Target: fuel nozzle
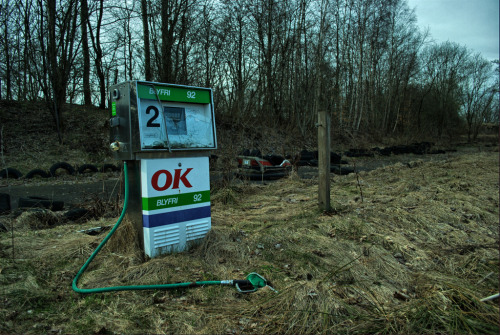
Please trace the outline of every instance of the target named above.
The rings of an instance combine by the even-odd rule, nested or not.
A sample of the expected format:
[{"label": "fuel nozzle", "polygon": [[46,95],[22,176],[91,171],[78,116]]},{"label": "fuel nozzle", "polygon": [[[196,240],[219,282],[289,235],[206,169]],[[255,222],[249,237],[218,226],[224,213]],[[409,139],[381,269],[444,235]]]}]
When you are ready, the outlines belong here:
[{"label": "fuel nozzle", "polygon": [[120,143],[119,141],[115,141],[110,144],[110,149],[113,151],[119,151],[120,149]]},{"label": "fuel nozzle", "polygon": [[261,288],[268,286],[273,292],[277,293],[279,292],[272,287],[270,282],[260,275],[256,273],[250,273],[245,280],[234,280],[232,281],[238,292],[243,293],[249,293],[254,292]]}]

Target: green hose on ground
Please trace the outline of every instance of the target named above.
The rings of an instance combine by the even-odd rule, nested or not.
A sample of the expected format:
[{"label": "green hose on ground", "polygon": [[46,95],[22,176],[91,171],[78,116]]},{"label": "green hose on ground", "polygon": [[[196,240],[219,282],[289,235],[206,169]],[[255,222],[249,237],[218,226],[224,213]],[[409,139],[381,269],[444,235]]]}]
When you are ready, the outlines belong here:
[{"label": "green hose on ground", "polygon": [[251,273],[248,275],[246,280],[230,280],[208,281],[202,281],[188,282],[169,284],[143,285],[117,286],[86,289],[80,288],[77,286],[78,280],[98,253],[107,242],[117,229],[121,223],[125,215],[127,208],[129,192],[128,177],[127,164],[124,160],[125,197],[123,208],[120,217],[112,229],[90,256],[78,272],[72,283],[72,288],[75,292],[87,294],[117,291],[140,290],[158,290],[184,288],[193,287],[213,285],[226,285],[235,286],[238,291],[244,293],[254,292],[258,289],[267,286],[276,292],[263,277],[256,273]]}]

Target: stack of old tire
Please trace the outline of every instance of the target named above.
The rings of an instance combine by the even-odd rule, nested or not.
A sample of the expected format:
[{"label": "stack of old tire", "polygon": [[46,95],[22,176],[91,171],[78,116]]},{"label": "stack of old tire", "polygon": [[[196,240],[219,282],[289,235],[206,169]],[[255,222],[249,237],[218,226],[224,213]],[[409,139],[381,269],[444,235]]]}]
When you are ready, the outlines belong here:
[{"label": "stack of old tire", "polygon": [[[80,166],[75,169],[72,165],[66,162],[59,162],[52,165],[48,171],[41,169],[37,168],[29,171],[24,177],[26,179],[31,179],[35,177],[46,178],[52,177],[56,177],[60,175],[59,171],[64,170],[67,174],[71,175],[80,174],[100,172],[113,172],[118,171],[121,169],[115,165],[111,164],[104,164],[99,169],[96,165],[90,164],[84,164]],[[8,167],[0,171],[0,179],[18,179],[24,176],[18,169]]]},{"label": "stack of old tire", "polygon": [[[40,227],[35,227],[38,229],[53,226],[59,222],[82,222],[87,220],[92,217],[91,213],[88,209],[82,208],[71,208],[59,216],[55,216],[52,212],[57,212],[64,211],[64,202],[43,197],[34,196],[20,197],[18,201],[18,209],[13,212],[11,206],[10,195],[5,193],[0,193],[0,215],[8,215],[13,213],[15,217],[22,215],[22,213],[26,212],[38,220],[47,221],[46,223]],[[6,232],[7,228],[0,222],[0,232]],[[51,220],[46,220],[48,218]]]},{"label": "stack of old tire", "polygon": [[[41,169],[34,169],[28,172],[23,178],[30,179],[37,177],[43,178],[56,177],[60,176],[64,174],[70,175],[91,173],[100,172],[112,172],[119,171],[120,168],[112,164],[103,164],[99,169],[96,165],[90,164],[83,164],[75,169],[72,165],[66,162],[59,162],[52,165],[48,171]],[[64,201],[57,200],[36,196],[29,196],[25,197],[20,197],[18,201],[18,209],[46,209],[54,212],[64,210]],[[6,193],[0,193],[0,215],[8,214],[12,211],[10,195]],[[18,170],[14,168],[6,168],[0,171],[0,179],[18,179],[23,177],[23,174]],[[87,214],[87,210],[80,208],[75,208],[64,213],[64,218],[68,220],[75,221]]]},{"label": "stack of old tire", "polygon": [[429,142],[419,142],[417,143],[413,143],[409,145],[400,145],[385,147],[381,149],[377,147],[373,148],[372,151],[377,153],[380,155],[385,156],[407,154],[423,155],[426,154],[439,154],[445,152],[441,150],[430,150],[435,143]]},{"label": "stack of old tire", "polygon": [[[343,160],[341,155],[335,152],[330,152],[330,171],[335,174],[344,175],[354,172],[354,168],[347,165],[348,163],[347,161]],[[300,153],[300,158],[297,165],[300,166],[318,166],[318,151],[312,151],[302,150]]]},{"label": "stack of old tire", "polygon": [[344,156],[349,157],[373,157],[377,154],[382,156],[386,156],[408,154],[422,155],[427,154],[440,154],[446,152],[442,150],[431,150],[435,143],[429,142],[419,142],[406,145],[398,145],[385,147],[383,148],[375,147],[371,149],[350,149],[344,152]]}]

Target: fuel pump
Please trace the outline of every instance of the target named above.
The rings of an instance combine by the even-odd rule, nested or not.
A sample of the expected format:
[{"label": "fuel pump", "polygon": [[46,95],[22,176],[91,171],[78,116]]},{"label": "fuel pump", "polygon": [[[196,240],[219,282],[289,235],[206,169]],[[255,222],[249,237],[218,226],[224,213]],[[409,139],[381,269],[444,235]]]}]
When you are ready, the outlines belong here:
[{"label": "fuel pump", "polygon": [[195,87],[142,81],[130,81],[115,85],[110,88],[110,147],[116,159],[123,160],[125,193],[123,210],[115,225],[79,270],[72,283],[73,291],[80,293],[98,293],[114,291],[135,290],[167,289],[213,285],[232,285],[240,292],[249,293],[266,286],[275,291],[267,280],[257,273],[250,273],[245,280],[227,280],[188,282],[170,284],[121,286],[84,289],[77,287],[78,280],[98,253],[118,228],[127,214],[142,240],[144,252],[151,258],[167,253],[184,251],[205,236],[211,228],[210,192],[208,151],[217,148],[212,91],[208,88]]},{"label": "fuel pump", "polygon": [[142,237],[145,254],[152,258],[164,253],[184,251],[193,243],[205,236],[211,228],[209,167],[208,150],[217,149],[212,92],[209,88],[195,87],[139,81],[132,81],[118,84],[111,87],[110,147],[116,159],[127,161],[129,168],[131,194],[128,214]]}]

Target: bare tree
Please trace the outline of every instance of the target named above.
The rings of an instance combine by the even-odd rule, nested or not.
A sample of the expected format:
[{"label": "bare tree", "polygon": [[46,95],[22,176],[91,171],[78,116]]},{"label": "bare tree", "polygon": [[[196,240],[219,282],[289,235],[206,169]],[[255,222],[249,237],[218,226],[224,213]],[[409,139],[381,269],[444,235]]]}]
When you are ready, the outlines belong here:
[{"label": "bare tree", "polygon": [[6,90],[5,96],[7,101],[12,99],[12,41],[9,26],[13,23],[12,19],[12,15],[14,11],[14,6],[7,0],[0,3],[0,17],[2,29],[1,43],[4,63],[1,69],[3,73],[3,77],[5,78]]},{"label": "bare tree", "polygon": [[94,52],[94,59],[95,67],[98,79],[99,91],[100,92],[99,107],[100,108],[104,109],[106,105],[106,85],[105,74],[103,64],[103,52],[101,44],[101,29],[104,12],[104,0],[97,0],[97,17],[96,21],[95,32],[89,19],[88,23],[89,31],[91,39]]},{"label": "bare tree", "polygon": [[148,0],[141,0],[141,14],[143,27],[144,49],[144,57],[145,79],[148,81],[152,80],[151,65],[151,59],[150,40],[148,14],[148,6],[149,8]]},{"label": "bare tree", "polygon": [[82,76],[83,80],[84,105],[91,105],[92,101],[91,100],[90,73],[90,54],[89,49],[87,29],[88,25],[89,17],[88,5],[87,0],[81,0],[81,24],[82,44],[83,66],[83,72]]},{"label": "bare tree", "polygon": [[401,135],[411,133],[420,136],[434,136],[451,135],[461,127],[468,130],[469,138],[473,140],[482,121],[494,119],[491,109],[498,104],[498,94],[491,89],[492,77],[483,59],[472,57],[467,49],[455,43],[432,44],[423,50],[429,32],[421,32],[416,25],[415,12],[409,8],[406,0],[196,0],[145,0],[124,2],[117,0],[26,0],[20,1],[0,0],[0,77],[5,87],[2,97],[10,99],[31,99],[44,98],[50,104],[55,123],[62,133],[64,122],[62,110],[65,102],[83,101],[86,105],[96,101],[102,109],[106,106],[106,88],[110,83],[143,77],[147,80],[208,86],[213,87],[217,105],[217,113],[228,116],[234,122],[251,121],[285,126],[305,136],[313,129],[318,109],[330,110],[336,135],[356,137],[359,132]]},{"label": "bare tree", "polygon": [[[77,20],[78,16],[78,4],[76,0],[68,1],[64,4],[57,6],[56,0],[46,0],[44,4],[42,0],[38,0],[39,18],[39,41],[41,48],[41,54],[43,61],[41,65],[43,68],[41,72],[39,70],[39,83],[44,86],[43,90],[45,95],[45,99],[49,104],[58,132],[59,142],[63,143],[63,138],[62,134],[64,129],[63,106],[66,100],[66,92],[68,85],[69,76],[77,54],[76,49]],[[43,31],[47,31],[47,36]],[[44,7],[47,10],[45,14]]]},{"label": "bare tree", "polygon": [[176,33],[176,29],[180,26],[180,22],[188,9],[188,0],[161,0],[161,60],[159,68],[160,70],[160,80],[163,82],[172,83],[176,83],[176,75],[174,71],[174,45],[179,37]]},{"label": "bare tree", "polygon": [[427,56],[426,67],[424,71],[425,76],[429,78],[433,78],[432,85],[429,89],[430,92],[426,99],[428,100],[427,111],[428,115],[427,120],[429,130],[433,130],[439,138],[446,132],[451,136],[450,130],[456,128],[459,124],[459,111],[462,104],[463,92],[463,82],[466,76],[464,71],[469,52],[466,48],[451,42],[446,42],[441,44],[431,46],[427,51]]},{"label": "bare tree", "polygon": [[464,81],[464,112],[467,125],[467,134],[469,142],[476,139],[480,127],[483,123],[497,92],[491,80],[492,76],[492,64],[479,54],[474,54],[467,63],[467,75]]}]

